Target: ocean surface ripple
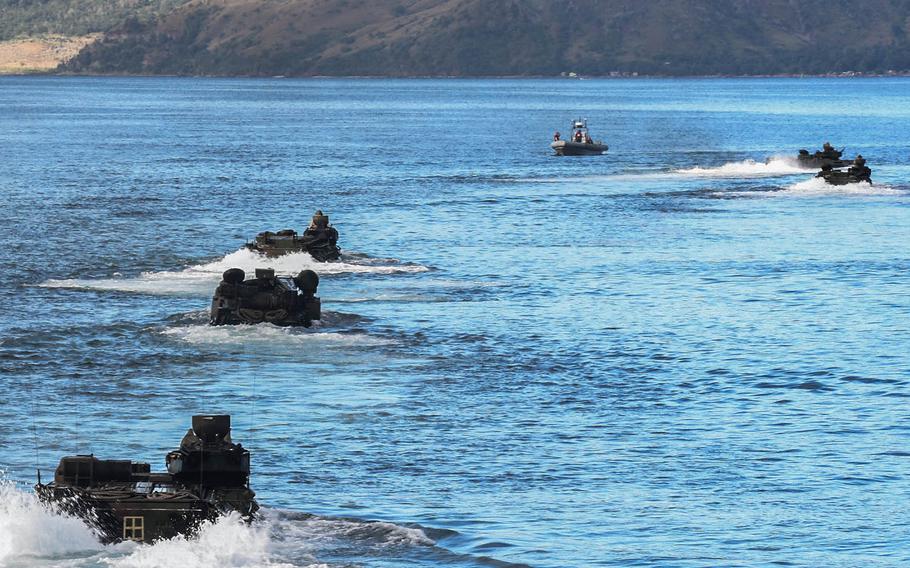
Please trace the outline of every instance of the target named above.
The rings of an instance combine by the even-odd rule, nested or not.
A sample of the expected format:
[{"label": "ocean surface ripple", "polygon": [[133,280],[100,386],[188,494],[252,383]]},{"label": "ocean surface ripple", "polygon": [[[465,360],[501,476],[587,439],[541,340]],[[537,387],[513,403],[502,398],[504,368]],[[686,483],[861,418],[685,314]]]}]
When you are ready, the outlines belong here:
[{"label": "ocean surface ripple", "polygon": [[[337,80],[0,77],[0,193],[4,197],[0,334],[0,567],[301,566],[326,567],[809,566],[906,566],[910,561],[906,520],[910,378],[910,164],[910,80]],[[85,525],[38,505],[30,488],[38,467],[47,477],[61,456],[76,453],[149,461],[158,470],[195,413],[232,413],[235,437],[253,452],[253,484],[266,515],[250,527],[229,516],[204,527],[196,537],[142,545],[101,546]],[[221,270],[266,265],[288,274],[307,267],[319,270],[325,319],[312,329],[209,328],[206,310]],[[267,260],[241,248],[258,231],[303,227],[318,207],[338,226],[345,257],[322,266],[305,255]],[[875,183],[836,188],[820,183],[787,157],[827,141],[868,157]],[[608,155],[586,159],[551,157],[549,138],[579,114],[611,145]]]}]

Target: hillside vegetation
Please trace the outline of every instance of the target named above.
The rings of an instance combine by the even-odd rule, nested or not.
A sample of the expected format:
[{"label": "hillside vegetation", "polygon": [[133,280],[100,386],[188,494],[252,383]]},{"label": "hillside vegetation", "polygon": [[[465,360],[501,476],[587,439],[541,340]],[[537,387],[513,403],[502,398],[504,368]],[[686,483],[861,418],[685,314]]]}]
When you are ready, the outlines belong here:
[{"label": "hillside vegetation", "polygon": [[106,31],[130,18],[145,20],[153,19],[165,13],[170,13],[178,6],[187,2],[187,0],[0,0],[0,41],[14,39],[31,38],[48,35],[67,36],[85,36],[92,33]]},{"label": "hillside vegetation", "polygon": [[[104,17],[106,37],[90,45],[62,68],[69,72],[238,75],[403,75],[552,75],[567,71],[595,75],[619,72],[661,75],[823,73],[849,70],[867,72],[910,69],[910,3],[906,0],[667,0],[370,0],[176,0],[103,2],[48,0],[29,4],[64,5],[77,12],[76,5],[115,5],[119,9]],[[103,19],[77,25],[81,15],[69,19],[58,14],[49,31],[60,32],[63,20],[72,32],[94,31]],[[36,7],[27,12],[40,20]],[[8,0],[0,0],[0,5],[17,4]]]}]

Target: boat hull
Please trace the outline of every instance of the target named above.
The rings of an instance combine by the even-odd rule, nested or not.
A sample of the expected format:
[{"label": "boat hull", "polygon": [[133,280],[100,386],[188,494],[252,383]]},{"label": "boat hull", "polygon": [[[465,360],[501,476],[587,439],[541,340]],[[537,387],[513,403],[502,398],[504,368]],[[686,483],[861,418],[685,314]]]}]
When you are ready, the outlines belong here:
[{"label": "boat hull", "polygon": [[556,155],[565,156],[586,156],[601,155],[608,150],[608,146],[604,144],[592,144],[572,142],[570,141],[559,140],[551,143],[551,148],[555,151]]}]

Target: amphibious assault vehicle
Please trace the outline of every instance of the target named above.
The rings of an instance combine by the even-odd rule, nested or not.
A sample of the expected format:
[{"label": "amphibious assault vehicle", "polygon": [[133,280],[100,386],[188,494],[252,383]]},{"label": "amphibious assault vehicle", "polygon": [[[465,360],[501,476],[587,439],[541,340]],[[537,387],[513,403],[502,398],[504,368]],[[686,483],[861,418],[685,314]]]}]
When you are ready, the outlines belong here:
[{"label": "amphibious assault vehicle", "polygon": [[341,255],[341,249],[337,246],[338,234],[336,229],[329,224],[329,217],[318,210],[313,217],[311,223],[301,236],[293,229],[286,229],[276,232],[266,231],[258,234],[252,242],[247,243],[244,247],[270,257],[276,257],[287,254],[301,252],[308,252],[316,261],[323,262],[338,260]]},{"label": "amphibious assault vehicle", "polygon": [[826,142],[821,150],[810,154],[807,149],[800,149],[797,158],[798,164],[802,167],[812,169],[822,168],[829,165],[833,168],[847,167],[853,163],[849,160],[842,159],[844,148],[840,150],[833,148],[830,144]]},{"label": "amphibious assault vehicle", "polygon": [[838,170],[829,165],[824,165],[816,177],[824,179],[828,183],[834,185],[844,185],[863,182],[872,183],[871,176],[872,170],[866,166],[866,160],[859,154],[846,171]]},{"label": "amphibious assault vehicle", "polygon": [[557,155],[564,156],[596,155],[600,155],[608,150],[608,146],[601,141],[594,141],[589,134],[586,119],[579,119],[572,122],[572,137],[568,140],[562,140],[559,132],[555,132],[553,141],[550,145]]},{"label": "amphibious assault vehicle", "polygon": [[61,458],[52,483],[42,484],[40,478],[35,489],[40,500],[81,518],[93,527],[104,543],[128,540],[150,543],[154,541],[192,533],[203,522],[235,511],[248,521],[253,519],[259,507],[249,486],[250,452],[230,439],[230,415],[197,415],[192,417],[192,427],[184,437],[178,449],[166,455],[166,473],[151,473],[149,464],[122,460],[102,460],[88,454]]},{"label": "amphibious assault vehicle", "polygon": [[298,326],[311,327],[312,321],[321,319],[321,303],[319,298],[315,296],[319,281],[318,275],[312,270],[304,270],[294,277],[277,277],[273,268],[255,269],[255,278],[247,280],[245,272],[239,268],[231,268],[223,273],[222,279],[213,296],[210,313],[210,325],[219,325],[256,324],[266,322],[282,326]]}]

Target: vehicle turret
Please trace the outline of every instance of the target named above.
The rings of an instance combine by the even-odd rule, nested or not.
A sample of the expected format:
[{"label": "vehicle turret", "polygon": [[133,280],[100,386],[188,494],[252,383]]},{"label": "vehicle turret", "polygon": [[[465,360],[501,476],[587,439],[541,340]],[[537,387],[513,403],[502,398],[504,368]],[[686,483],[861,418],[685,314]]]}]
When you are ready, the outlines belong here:
[{"label": "vehicle turret", "polygon": [[192,427],[183,438],[179,448],[167,454],[166,459],[167,470],[175,480],[189,484],[198,484],[208,486],[247,486],[250,472],[250,453],[240,445],[231,442],[230,433],[230,416],[199,415],[192,418]]}]

